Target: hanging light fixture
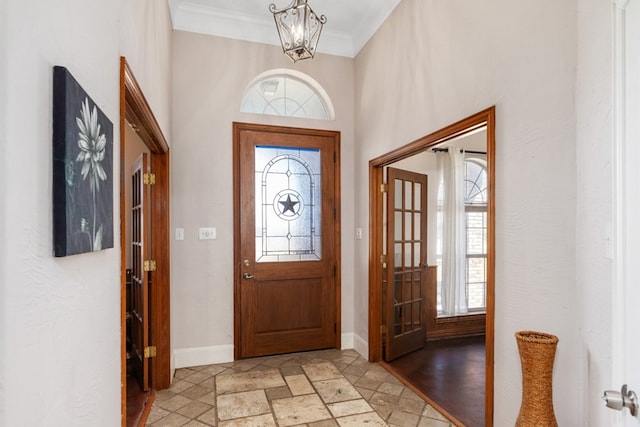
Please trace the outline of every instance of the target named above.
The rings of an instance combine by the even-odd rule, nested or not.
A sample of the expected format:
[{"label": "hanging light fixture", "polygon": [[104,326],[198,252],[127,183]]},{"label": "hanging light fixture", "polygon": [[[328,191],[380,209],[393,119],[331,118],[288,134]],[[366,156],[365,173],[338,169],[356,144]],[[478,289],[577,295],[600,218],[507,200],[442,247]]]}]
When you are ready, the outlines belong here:
[{"label": "hanging light fixture", "polygon": [[318,17],[307,3],[307,0],[293,0],[290,6],[281,10],[277,10],[275,4],[270,4],[269,9],[274,16],[274,18],[284,52],[295,62],[305,59],[313,58],[323,25],[326,21],[326,17],[322,15]]}]

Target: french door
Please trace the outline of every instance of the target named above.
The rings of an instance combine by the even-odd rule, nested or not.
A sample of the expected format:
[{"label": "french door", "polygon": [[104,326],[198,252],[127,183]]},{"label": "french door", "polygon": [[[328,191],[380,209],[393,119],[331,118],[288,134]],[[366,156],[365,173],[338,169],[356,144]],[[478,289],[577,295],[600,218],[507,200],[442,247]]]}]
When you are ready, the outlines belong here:
[{"label": "french door", "polygon": [[384,278],[384,317],[386,321],[385,336],[385,359],[389,361],[423,347],[426,337],[425,320],[427,256],[427,175],[388,167],[386,208],[387,220],[386,247],[386,272]]},{"label": "french door", "polygon": [[147,348],[149,347],[149,288],[150,284],[149,273],[145,268],[145,260],[149,259],[148,253],[150,228],[148,223],[149,213],[148,205],[149,195],[149,188],[144,182],[144,175],[148,167],[147,154],[142,153],[133,165],[131,174],[132,196],[131,212],[132,228],[132,241],[131,245],[132,257],[131,282],[131,332],[133,369],[142,389],[146,391],[149,387],[149,356]]},{"label": "french door", "polygon": [[339,133],[333,132],[234,123],[235,183],[235,265],[236,357],[240,358],[334,347],[339,346],[339,314],[340,310],[339,277],[339,168],[338,163]]}]

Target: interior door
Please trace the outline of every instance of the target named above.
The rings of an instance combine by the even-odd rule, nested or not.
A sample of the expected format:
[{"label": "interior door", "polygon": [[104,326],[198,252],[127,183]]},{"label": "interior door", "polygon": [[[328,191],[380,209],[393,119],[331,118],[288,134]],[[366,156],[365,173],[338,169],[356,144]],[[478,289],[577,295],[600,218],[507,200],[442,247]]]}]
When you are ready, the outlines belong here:
[{"label": "interior door", "polygon": [[427,175],[420,174],[388,167],[388,185],[387,208],[386,288],[385,303],[386,324],[385,359],[388,361],[423,347],[426,337],[425,323],[427,238]]},{"label": "interior door", "polygon": [[234,124],[235,130],[237,181],[239,208],[236,226],[236,310],[240,310],[236,321],[240,348],[237,357],[251,357],[333,347],[339,345],[338,331],[339,295],[337,287],[339,273],[338,180],[339,170],[337,166],[338,133],[242,124]]},{"label": "interior door", "polygon": [[[640,324],[640,287],[638,280],[637,260],[640,259],[640,192],[637,185],[640,180],[640,172],[637,166],[640,162],[640,147],[638,143],[640,139],[640,0],[629,0],[626,9],[626,39],[627,53],[626,57],[627,73],[627,102],[626,113],[627,121],[626,140],[630,154],[627,158],[629,172],[633,175],[628,178],[627,193],[630,208],[627,212],[628,228],[630,232],[626,233],[627,245],[629,251],[627,255],[627,271],[625,284],[626,308],[625,342],[627,346],[626,357],[626,373],[624,381],[628,382],[629,389],[635,390],[636,393],[640,393],[640,369],[637,364],[640,359],[640,344],[637,329]],[[626,426],[640,426],[639,415],[631,416],[630,412],[625,412],[626,420]]]},{"label": "interior door", "polygon": [[133,369],[142,389],[146,391],[149,387],[149,355],[144,352],[149,345],[149,272],[145,270],[145,260],[149,259],[148,253],[149,243],[148,205],[149,197],[148,185],[144,184],[144,174],[148,167],[147,154],[142,153],[132,167],[131,177],[132,193],[131,215],[132,225],[132,242],[131,247],[132,255],[131,300],[131,334]]},{"label": "interior door", "polygon": [[[616,174],[617,178],[616,199],[616,282],[613,287],[614,294],[613,327],[613,387],[620,387],[625,384],[636,393],[640,393],[640,370],[637,365],[640,358],[640,343],[637,330],[640,323],[640,287],[638,283],[637,263],[640,258],[640,192],[637,185],[640,180],[640,170],[637,166],[640,160],[640,88],[640,0],[614,1],[616,6],[615,27],[616,54],[615,58],[616,118],[615,122],[617,142]],[[617,413],[613,425],[618,426],[639,426],[640,422],[637,413],[634,417],[627,408],[622,408],[621,412]]]}]

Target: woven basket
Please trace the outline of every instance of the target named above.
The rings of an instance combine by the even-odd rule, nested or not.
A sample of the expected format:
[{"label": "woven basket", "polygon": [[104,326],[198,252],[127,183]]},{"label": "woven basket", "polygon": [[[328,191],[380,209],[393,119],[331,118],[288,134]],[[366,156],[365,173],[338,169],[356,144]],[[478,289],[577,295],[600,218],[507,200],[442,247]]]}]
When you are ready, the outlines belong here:
[{"label": "woven basket", "polygon": [[556,348],[559,340],[556,336],[541,332],[531,331],[521,331],[515,333],[517,343],[520,356],[522,371],[522,402],[518,417],[515,424],[516,427],[558,427],[554,412],[552,392],[552,374]]}]

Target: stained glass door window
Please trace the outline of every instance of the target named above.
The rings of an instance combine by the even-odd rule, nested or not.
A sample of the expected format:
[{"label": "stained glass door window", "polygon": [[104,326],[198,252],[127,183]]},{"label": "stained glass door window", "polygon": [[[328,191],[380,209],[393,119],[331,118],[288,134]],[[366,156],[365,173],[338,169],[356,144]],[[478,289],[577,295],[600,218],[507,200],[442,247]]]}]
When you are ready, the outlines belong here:
[{"label": "stained glass door window", "polygon": [[320,260],[322,256],[321,237],[321,158],[319,149],[312,149],[266,146],[255,146],[255,202],[256,232],[255,236],[256,262],[283,262]]}]

